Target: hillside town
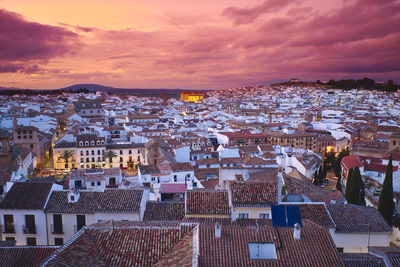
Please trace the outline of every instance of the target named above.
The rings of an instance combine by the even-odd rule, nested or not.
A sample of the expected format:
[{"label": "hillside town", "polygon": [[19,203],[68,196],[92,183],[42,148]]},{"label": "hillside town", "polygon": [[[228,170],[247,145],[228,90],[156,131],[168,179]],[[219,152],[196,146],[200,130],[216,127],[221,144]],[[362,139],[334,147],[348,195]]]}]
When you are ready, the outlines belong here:
[{"label": "hillside town", "polygon": [[0,95],[0,266],[400,266],[400,92],[387,92],[372,90],[343,90],[293,82],[266,86],[233,88],[203,92],[182,92],[181,98],[157,97],[143,97],[103,92],[46,94],[30,95],[24,94]]}]

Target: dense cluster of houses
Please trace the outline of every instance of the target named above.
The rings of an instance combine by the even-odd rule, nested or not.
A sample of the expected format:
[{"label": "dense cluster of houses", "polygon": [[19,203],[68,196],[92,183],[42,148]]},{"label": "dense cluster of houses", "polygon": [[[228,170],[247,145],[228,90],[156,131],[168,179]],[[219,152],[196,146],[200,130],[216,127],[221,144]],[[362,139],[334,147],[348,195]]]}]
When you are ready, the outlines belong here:
[{"label": "dense cluster of houses", "polygon": [[[110,95],[102,93],[80,95],[17,97],[3,101],[0,107],[0,187],[2,195],[0,205],[0,262],[8,265],[75,266],[259,266],[395,266],[400,260],[400,250],[392,244],[399,244],[400,233],[397,228],[388,225],[375,207],[390,154],[393,160],[393,184],[396,201],[400,192],[400,108],[395,104],[397,95],[363,91],[333,91],[289,86],[277,88],[251,87],[208,92],[202,101],[190,102],[173,99]],[[341,191],[325,189],[312,183],[313,176],[323,163],[326,153],[337,152],[348,149],[351,153],[341,161],[342,185],[346,186],[347,174],[350,169],[359,167],[367,188],[368,206],[348,205]]]}]

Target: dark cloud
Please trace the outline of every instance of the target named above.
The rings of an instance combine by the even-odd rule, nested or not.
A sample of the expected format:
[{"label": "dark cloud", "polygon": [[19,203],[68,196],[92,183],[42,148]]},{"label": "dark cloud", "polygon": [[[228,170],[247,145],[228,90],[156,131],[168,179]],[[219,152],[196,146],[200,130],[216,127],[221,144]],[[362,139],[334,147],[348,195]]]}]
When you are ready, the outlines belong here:
[{"label": "dark cloud", "polygon": [[77,34],[61,27],[46,25],[28,21],[20,15],[0,8],[0,63],[2,72],[18,72],[33,73],[39,71],[40,67],[37,65],[39,62],[43,64],[50,59],[56,57],[64,55],[68,53],[73,53],[78,46],[82,45]]}]

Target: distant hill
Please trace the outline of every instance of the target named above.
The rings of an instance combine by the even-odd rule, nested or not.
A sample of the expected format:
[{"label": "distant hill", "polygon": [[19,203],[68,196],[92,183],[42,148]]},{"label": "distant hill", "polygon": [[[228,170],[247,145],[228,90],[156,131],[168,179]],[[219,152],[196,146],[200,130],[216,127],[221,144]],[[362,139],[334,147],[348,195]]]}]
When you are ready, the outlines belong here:
[{"label": "distant hill", "polygon": [[96,92],[98,91],[116,94],[133,95],[137,96],[156,97],[160,97],[163,93],[167,94],[169,98],[175,98],[179,97],[181,91],[210,91],[212,90],[190,89],[158,89],[156,88],[152,89],[130,88],[118,88],[96,84],[75,84],[64,88],[54,89],[32,89],[12,88],[0,87],[0,92],[8,94],[13,94],[17,93],[26,94],[38,94],[42,93],[53,94],[57,94],[63,92],[78,92],[83,90],[91,92]]}]

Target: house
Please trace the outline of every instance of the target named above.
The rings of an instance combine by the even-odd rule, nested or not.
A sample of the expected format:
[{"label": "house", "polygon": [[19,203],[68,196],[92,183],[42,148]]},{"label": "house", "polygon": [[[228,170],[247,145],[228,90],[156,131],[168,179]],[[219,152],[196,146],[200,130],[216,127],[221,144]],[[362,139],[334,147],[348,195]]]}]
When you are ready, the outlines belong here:
[{"label": "house", "polygon": [[374,246],[381,247],[388,247],[390,242],[390,237],[392,232],[391,228],[380,214],[376,208],[362,206],[351,204],[328,204],[327,208],[335,225],[335,229],[330,229],[331,235],[339,251],[347,253],[364,253],[368,252],[368,247]]},{"label": "house", "polygon": [[106,145],[106,151],[113,151],[117,156],[112,159],[112,163],[109,162],[109,158],[106,159],[111,168],[111,166],[118,166],[124,169],[130,169],[137,168],[138,164],[142,163],[144,159],[145,151],[145,147],[143,143],[120,142],[118,143],[111,143]]},{"label": "house", "polygon": [[50,182],[14,182],[10,189],[0,204],[0,223],[2,226],[2,240],[15,240],[17,245],[26,245],[30,246],[41,245],[47,245],[47,240],[46,217],[44,211],[45,206],[51,193],[56,190],[62,190],[62,186],[54,184]]},{"label": "house", "polygon": [[55,252],[58,246],[17,246],[13,245],[9,246],[4,246],[0,245],[0,262],[3,267],[10,267],[14,266],[23,267],[33,267],[40,266],[40,263],[47,259],[51,254]]},{"label": "house", "polygon": [[84,99],[86,100],[76,102],[74,103],[75,113],[84,118],[88,118],[99,117],[104,116],[104,112],[101,103],[99,99],[90,100],[88,99]]},{"label": "house", "polygon": [[47,231],[49,245],[61,245],[68,240],[83,227],[100,221],[111,220],[119,221],[123,220],[134,221],[141,221],[143,218],[149,191],[140,189],[136,190],[109,189],[102,192],[78,191],[56,191],[52,193],[45,208],[46,217],[48,226]]},{"label": "house", "polygon": [[167,201],[169,202],[151,201],[147,201],[143,219],[143,221],[182,221],[185,216],[185,203],[183,202]]},{"label": "house", "polygon": [[102,167],[104,168],[106,166],[104,153],[106,148],[105,137],[102,137],[97,134],[89,133],[91,134],[85,133],[87,134],[81,134],[77,136],[76,144],[77,150],[76,148],[77,168],[80,169]]},{"label": "house", "polygon": [[278,200],[277,199],[277,193],[276,184],[272,184],[260,182],[251,182],[238,181],[230,183],[230,189],[232,212],[232,219],[235,220],[238,218],[271,219],[271,205],[276,204]]},{"label": "house", "polygon": [[69,188],[74,189],[84,189],[102,191],[107,187],[111,188],[116,187],[122,182],[122,176],[123,174],[120,168],[109,168],[107,169],[84,169],[72,170],[70,174]]}]

